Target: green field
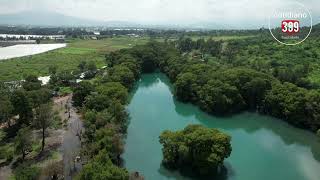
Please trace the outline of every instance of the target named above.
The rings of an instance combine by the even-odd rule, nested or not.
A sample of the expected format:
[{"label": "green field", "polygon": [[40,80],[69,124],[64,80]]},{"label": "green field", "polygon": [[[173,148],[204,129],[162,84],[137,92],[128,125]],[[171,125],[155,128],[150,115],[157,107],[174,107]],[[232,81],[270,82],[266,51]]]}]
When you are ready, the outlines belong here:
[{"label": "green field", "polygon": [[27,75],[32,74],[39,75],[43,76],[48,74],[48,69],[50,65],[55,65],[58,67],[58,71],[69,70],[73,70],[77,69],[79,62],[84,61],[92,61],[96,62],[97,66],[101,67],[105,65],[104,57],[106,53],[116,50],[124,48],[129,48],[132,46],[139,44],[143,44],[149,41],[149,38],[141,38],[119,37],[113,38],[108,38],[100,40],[86,40],[74,39],[66,41],[68,44],[66,48],[59,49],[44,53],[36,55],[0,61],[0,81],[8,81],[22,79]]},{"label": "green field", "polygon": [[[104,58],[106,53],[117,50],[125,48],[129,48],[140,44],[144,44],[151,39],[148,37],[141,37],[137,38],[125,36],[118,36],[120,37],[107,38],[99,40],[93,40],[71,39],[67,40],[68,44],[66,48],[59,49],[44,53],[36,55],[0,61],[0,81],[8,81],[24,79],[25,75],[33,74],[39,76],[43,76],[48,74],[48,69],[50,65],[55,65],[58,67],[58,71],[69,70],[73,70],[77,69],[78,64],[82,61],[92,61],[96,62],[97,66],[100,67],[104,66],[105,64]],[[218,40],[222,40],[239,39],[253,37],[251,36],[215,36],[211,39]],[[207,39],[211,36],[192,36],[191,39],[197,39],[202,38]],[[160,38],[156,41],[161,41],[164,39]]]}]

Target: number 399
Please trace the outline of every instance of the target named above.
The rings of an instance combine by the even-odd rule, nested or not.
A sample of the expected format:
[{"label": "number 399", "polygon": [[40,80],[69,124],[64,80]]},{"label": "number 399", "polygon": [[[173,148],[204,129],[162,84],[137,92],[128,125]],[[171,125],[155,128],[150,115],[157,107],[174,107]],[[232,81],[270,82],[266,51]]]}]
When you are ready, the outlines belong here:
[{"label": "number 399", "polygon": [[282,22],[282,32],[285,33],[297,33],[301,30],[300,29],[299,21],[295,20],[285,20],[283,21]]}]

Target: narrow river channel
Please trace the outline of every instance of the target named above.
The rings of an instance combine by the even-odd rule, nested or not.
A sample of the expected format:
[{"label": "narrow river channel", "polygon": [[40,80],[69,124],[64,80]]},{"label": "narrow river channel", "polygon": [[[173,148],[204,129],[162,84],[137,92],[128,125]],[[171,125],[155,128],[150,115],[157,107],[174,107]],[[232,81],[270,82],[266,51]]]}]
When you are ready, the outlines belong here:
[{"label": "narrow river channel", "polygon": [[161,148],[158,138],[161,132],[166,129],[173,130],[178,130],[182,129],[189,124],[202,124],[208,127],[217,128],[232,136],[232,154],[225,162],[225,166],[228,170],[224,175],[214,179],[231,180],[320,180],[320,139],[313,134],[293,127],[277,119],[253,113],[246,112],[235,116],[222,118],[209,115],[203,112],[193,105],[180,103],[174,99],[172,85],[169,80],[164,74],[158,73],[142,75],[141,80],[136,84],[136,88],[132,93],[132,98],[128,107],[129,112],[131,117],[126,141],[125,152],[123,156],[125,163],[125,167],[132,171],[137,171],[143,174],[146,180],[154,180],[177,179],[181,180],[193,178],[186,177],[177,172],[168,171],[161,166],[162,155]]}]

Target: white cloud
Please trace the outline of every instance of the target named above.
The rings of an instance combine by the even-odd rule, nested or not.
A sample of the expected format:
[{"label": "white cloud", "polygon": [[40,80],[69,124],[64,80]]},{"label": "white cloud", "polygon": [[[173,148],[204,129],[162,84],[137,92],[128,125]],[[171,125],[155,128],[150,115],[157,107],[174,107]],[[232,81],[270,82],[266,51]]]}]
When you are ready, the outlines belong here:
[{"label": "white cloud", "polygon": [[[109,21],[127,21],[143,23],[163,24],[172,23],[180,24],[200,22],[209,22],[229,24],[230,23],[236,24],[247,23],[265,24],[267,18],[271,9],[278,5],[285,4],[293,1],[289,0],[234,0],[0,0],[0,13],[18,12],[25,10],[42,10],[59,12],[66,15],[90,19]],[[309,8],[316,17],[319,17],[320,9],[320,2],[317,0],[299,0]],[[315,22],[319,22],[318,18]]]}]

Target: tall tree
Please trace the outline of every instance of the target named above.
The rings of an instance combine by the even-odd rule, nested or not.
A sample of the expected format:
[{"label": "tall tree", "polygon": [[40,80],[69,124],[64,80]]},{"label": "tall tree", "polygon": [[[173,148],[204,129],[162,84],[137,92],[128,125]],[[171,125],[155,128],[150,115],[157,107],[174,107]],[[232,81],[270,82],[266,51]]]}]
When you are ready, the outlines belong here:
[{"label": "tall tree", "polygon": [[52,121],[53,114],[52,111],[52,106],[49,104],[42,104],[41,106],[36,109],[35,114],[35,118],[33,123],[35,127],[41,129],[42,133],[42,147],[41,151],[45,150],[44,149],[45,143],[45,135],[47,128],[51,125]]}]

